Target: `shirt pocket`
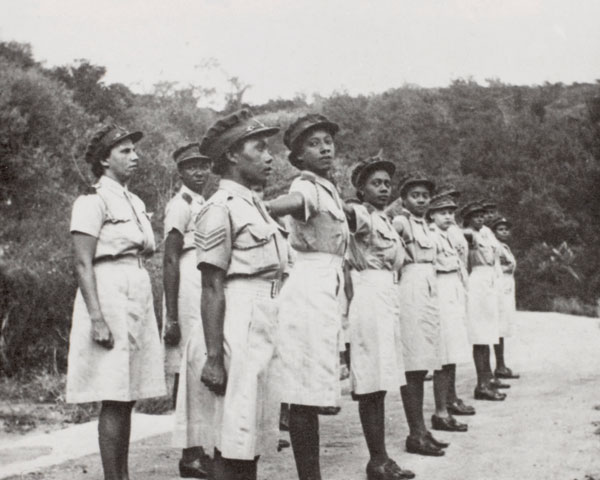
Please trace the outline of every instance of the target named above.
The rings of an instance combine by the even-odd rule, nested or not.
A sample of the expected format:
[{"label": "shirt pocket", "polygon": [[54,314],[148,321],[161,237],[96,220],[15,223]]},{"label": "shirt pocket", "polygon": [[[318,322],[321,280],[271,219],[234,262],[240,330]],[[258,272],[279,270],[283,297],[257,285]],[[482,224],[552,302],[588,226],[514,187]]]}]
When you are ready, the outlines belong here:
[{"label": "shirt pocket", "polygon": [[252,275],[264,271],[278,268],[280,263],[275,242],[275,232],[276,226],[268,224],[247,224],[240,230],[233,243],[232,260],[237,264],[231,268],[237,273]]},{"label": "shirt pocket", "polygon": [[375,230],[374,234],[376,246],[382,249],[387,249],[393,247],[395,244],[397,239],[391,232],[384,228],[377,226]]}]

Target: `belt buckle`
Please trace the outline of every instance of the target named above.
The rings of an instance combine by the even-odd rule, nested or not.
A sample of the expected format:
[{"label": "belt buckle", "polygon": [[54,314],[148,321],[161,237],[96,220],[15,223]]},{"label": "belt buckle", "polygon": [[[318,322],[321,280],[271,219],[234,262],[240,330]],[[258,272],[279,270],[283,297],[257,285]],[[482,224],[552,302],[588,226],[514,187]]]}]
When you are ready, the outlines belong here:
[{"label": "belt buckle", "polygon": [[398,284],[399,278],[399,276],[397,271],[394,271],[392,272],[393,284]]},{"label": "belt buckle", "polygon": [[139,256],[136,256],[138,264],[138,267],[142,269],[143,267],[144,269],[144,258],[142,256],[138,255]]}]

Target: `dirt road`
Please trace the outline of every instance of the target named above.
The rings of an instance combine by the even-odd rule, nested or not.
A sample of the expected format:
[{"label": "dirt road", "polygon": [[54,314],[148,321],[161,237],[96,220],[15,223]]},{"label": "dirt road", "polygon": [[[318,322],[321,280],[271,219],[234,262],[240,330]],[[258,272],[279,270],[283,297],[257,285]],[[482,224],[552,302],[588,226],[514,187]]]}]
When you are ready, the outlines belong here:
[{"label": "dirt road", "polygon": [[[469,433],[438,434],[451,443],[444,458],[421,457],[404,453],[403,442],[407,432],[399,394],[387,395],[388,451],[402,466],[415,470],[418,479],[457,480],[600,480],[600,320],[556,314],[536,313],[520,313],[518,319],[517,336],[507,342],[507,358],[509,365],[522,374],[522,379],[513,381],[507,401],[498,403],[472,400],[474,370],[471,364],[460,365],[458,371],[459,391],[465,400],[477,407],[477,415],[468,419]],[[363,480],[367,454],[355,405],[348,396],[344,396],[342,412],[336,417],[322,417],[322,460],[323,478],[329,480]],[[178,452],[170,447],[170,435],[163,434],[133,444],[130,459],[132,479],[157,480],[177,479]],[[37,472],[9,478],[56,480],[102,479],[98,455],[94,454]],[[261,460],[259,477],[264,480],[296,479],[292,455],[289,449],[279,453],[273,452]],[[432,388],[429,382],[426,393],[426,419],[432,414]]]}]

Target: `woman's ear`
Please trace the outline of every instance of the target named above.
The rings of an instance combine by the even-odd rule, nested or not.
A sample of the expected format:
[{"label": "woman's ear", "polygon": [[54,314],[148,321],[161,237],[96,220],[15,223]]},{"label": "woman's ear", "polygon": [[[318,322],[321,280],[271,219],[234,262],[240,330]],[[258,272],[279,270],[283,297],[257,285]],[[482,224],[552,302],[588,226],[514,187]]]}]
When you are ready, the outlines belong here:
[{"label": "woman's ear", "polygon": [[239,157],[238,153],[233,152],[229,150],[228,149],[225,153],[225,156],[228,161],[234,164],[237,164],[238,162],[238,157]]}]

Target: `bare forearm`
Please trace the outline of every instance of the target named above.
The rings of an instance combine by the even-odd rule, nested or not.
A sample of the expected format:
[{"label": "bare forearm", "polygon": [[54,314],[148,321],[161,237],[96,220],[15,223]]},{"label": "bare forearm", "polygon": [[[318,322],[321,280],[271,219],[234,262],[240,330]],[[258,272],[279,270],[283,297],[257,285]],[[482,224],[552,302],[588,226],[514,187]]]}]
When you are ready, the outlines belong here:
[{"label": "bare forearm", "polygon": [[203,281],[203,286],[201,298],[201,313],[208,358],[222,358],[223,352],[224,335],[223,330],[225,307],[225,302],[224,289],[214,284],[205,285]]},{"label": "bare forearm", "polygon": [[269,213],[274,217],[279,217],[289,215],[300,217],[304,214],[304,199],[301,194],[295,192],[288,194],[282,195],[266,203]]},{"label": "bare forearm", "polygon": [[180,276],[179,259],[174,256],[168,256],[165,254],[163,269],[163,279],[167,319],[174,322],[178,321],[178,299]]},{"label": "bare forearm", "polygon": [[92,263],[88,262],[78,261],[76,267],[79,287],[80,289],[90,317],[93,320],[102,319],[102,314],[98,297],[96,279]]}]

